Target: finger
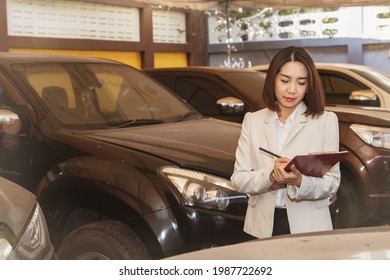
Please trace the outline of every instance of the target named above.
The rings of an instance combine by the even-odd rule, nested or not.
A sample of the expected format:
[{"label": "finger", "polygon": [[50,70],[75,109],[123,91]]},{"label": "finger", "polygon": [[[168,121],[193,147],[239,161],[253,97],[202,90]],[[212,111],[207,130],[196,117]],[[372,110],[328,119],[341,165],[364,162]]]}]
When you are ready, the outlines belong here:
[{"label": "finger", "polygon": [[274,161],[277,163],[282,163],[286,161],[285,158],[278,158]]},{"label": "finger", "polygon": [[291,168],[291,172],[293,172],[295,174],[299,175],[301,172],[297,169],[295,165],[292,165]]},{"label": "finger", "polygon": [[279,158],[275,160],[275,166],[283,166],[287,164],[290,160],[289,159],[284,157],[285,158]]},{"label": "finger", "polygon": [[284,182],[284,181],[288,175],[289,174],[285,172],[283,167],[278,167],[280,168],[275,168],[275,174],[274,172],[276,180],[276,181],[280,183],[280,182]]},{"label": "finger", "polygon": [[280,178],[279,169],[277,168],[274,169],[273,177],[276,182],[280,182]]}]

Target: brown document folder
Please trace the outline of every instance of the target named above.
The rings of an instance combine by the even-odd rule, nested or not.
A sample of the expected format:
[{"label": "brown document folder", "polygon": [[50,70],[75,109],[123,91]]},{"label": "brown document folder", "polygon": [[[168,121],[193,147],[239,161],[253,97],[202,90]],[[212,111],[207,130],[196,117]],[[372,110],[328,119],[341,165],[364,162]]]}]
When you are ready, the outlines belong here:
[{"label": "brown document folder", "polygon": [[346,156],[350,152],[346,151],[339,152],[331,152],[313,153],[305,155],[297,155],[286,165],[285,170],[290,173],[291,169],[291,165],[295,165],[296,168],[303,174],[307,176],[318,177],[323,177],[332,167]]}]

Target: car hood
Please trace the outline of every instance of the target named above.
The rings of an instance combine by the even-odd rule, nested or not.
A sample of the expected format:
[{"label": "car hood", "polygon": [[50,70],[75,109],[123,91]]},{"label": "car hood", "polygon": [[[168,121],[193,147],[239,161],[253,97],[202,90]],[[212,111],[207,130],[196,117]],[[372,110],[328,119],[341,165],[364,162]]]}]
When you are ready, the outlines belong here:
[{"label": "car hood", "polygon": [[287,235],[283,235],[266,239],[252,241],[202,250],[175,256],[167,258],[171,260],[249,260],[353,260],[364,259],[369,260],[386,259],[390,259],[390,226],[375,227],[344,229],[329,231]]},{"label": "car hood", "polygon": [[369,125],[386,126],[388,127],[390,123],[390,110],[383,108],[361,107],[362,108],[357,107],[337,105],[338,106],[327,106],[326,109],[327,111],[331,111],[337,114],[339,121],[343,122],[365,124]]},{"label": "car hood", "polygon": [[160,157],[179,165],[195,167],[199,169],[210,170],[230,176],[232,172],[235,158],[234,155],[236,149],[241,128],[240,124],[213,119],[199,119],[166,124],[151,125],[139,127],[125,128],[84,133],[85,137],[118,145],[127,147]]},{"label": "car hood", "polygon": [[13,183],[1,177],[0,178],[0,235],[3,230],[11,229],[16,236],[19,234],[25,225],[26,221],[28,220],[32,210],[36,203],[36,199],[34,195],[20,186]]}]

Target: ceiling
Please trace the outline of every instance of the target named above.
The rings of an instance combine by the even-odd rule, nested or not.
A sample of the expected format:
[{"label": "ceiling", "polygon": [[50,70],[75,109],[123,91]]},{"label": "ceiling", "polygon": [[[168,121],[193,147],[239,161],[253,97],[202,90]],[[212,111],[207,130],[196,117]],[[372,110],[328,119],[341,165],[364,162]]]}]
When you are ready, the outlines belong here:
[{"label": "ceiling", "polygon": [[218,4],[229,3],[230,8],[245,7],[257,7],[262,8],[266,7],[279,8],[297,8],[306,7],[310,8],[321,7],[331,7],[354,6],[368,6],[384,4],[389,5],[389,0],[134,0],[140,2],[154,4],[159,4],[165,6],[197,10],[214,10],[218,9]]}]

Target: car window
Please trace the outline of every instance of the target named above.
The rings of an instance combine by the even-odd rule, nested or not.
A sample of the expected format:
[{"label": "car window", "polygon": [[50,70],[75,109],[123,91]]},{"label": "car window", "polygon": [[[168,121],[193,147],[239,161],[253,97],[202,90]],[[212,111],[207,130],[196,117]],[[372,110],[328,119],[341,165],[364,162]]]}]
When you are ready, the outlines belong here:
[{"label": "car window", "polygon": [[45,88],[52,86],[56,86],[62,88],[65,92],[67,96],[68,102],[67,106],[71,108],[75,108],[75,95],[73,91],[72,81],[68,73],[65,68],[60,65],[43,65],[40,67],[30,68],[27,76],[26,77],[28,82],[35,90],[38,95],[42,98],[43,93]]},{"label": "car window", "polygon": [[[265,74],[260,72],[252,71],[243,71],[236,69],[229,70],[225,69],[221,71],[211,68],[210,72],[199,72],[191,70],[183,73],[164,70],[161,72],[147,72],[154,78],[166,86],[182,98],[186,100],[190,105],[204,115],[220,119],[241,123],[244,115],[250,110],[254,110],[257,108],[264,108],[265,106],[262,96],[263,87],[264,87]],[[241,100],[245,105],[242,111],[235,113],[227,113],[223,111],[217,103],[218,100],[227,97],[234,97]]]},{"label": "car window", "polygon": [[260,109],[266,106],[263,100],[263,96],[262,92],[263,92],[265,78],[265,74],[261,72],[225,72],[223,75],[229,82],[246,95],[257,104],[259,104]]},{"label": "car window", "polygon": [[90,129],[92,125],[111,126],[135,120],[154,120],[164,122],[176,121],[192,109],[184,102],[168,91],[146,75],[128,66],[114,64],[96,63],[48,63],[44,64],[15,65],[14,68],[30,86],[46,107],[63,125]]},{"label": "car window", "polygon": [[328,105],[333,104],[342,104],[349,105],[349,100],[350,95],[353,91],[360,90],[370,89],[362,83],[354,79],[349,76],[343,75],[342,74],[330,71],[319,70],[319,72],[323,86],[326,96],[326,101]]},{"label": "car window", "polygon": [[380,70],[371,67],[357,68],[352,67],[348,69],[354,72],[368,80],[382,89],[386,92],[390,94],[390,74]]},{"label": "car window", "polygon": [[[116,71],[107,71],[107,69],[102,69],[103,71],[100,70],[96,71],[96,76],[102,83],[101,87],[96,88],[96,93],[101,112],[107,115],[114,115],[118,112],[122,116],[126,116],[126,119],[138,119],[136,118],[148,119],[162,117],[161,115],[169,114],[169,110],[164,109],[165,105],[160,108],[155,108],[151,111],[148,104],[143,95],[140,95],[136,88],[129,83],[126,78],[121,75],[117,75]],[[163,110],[167,112],[162,112]]]},{"label": "car window", "polygon": [[221,112],[217,106],[217,100],[228,96],[232,96],[227,88],[215,81],[209,79],[203,78],[181,77],[177,77],[176,80],[175,92],[181,97],[185,99],[191,105],[196,108],[203,114],[209,116],[217,116],[221,114]]}]

